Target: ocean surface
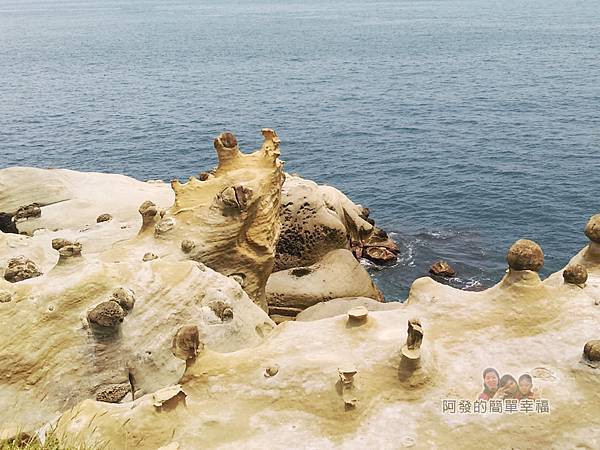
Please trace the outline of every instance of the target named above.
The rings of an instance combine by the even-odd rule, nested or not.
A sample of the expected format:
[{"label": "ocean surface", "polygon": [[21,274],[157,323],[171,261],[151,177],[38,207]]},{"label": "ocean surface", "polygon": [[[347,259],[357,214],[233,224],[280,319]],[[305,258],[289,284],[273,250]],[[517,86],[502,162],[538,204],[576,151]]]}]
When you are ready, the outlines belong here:
[{"label": "ocean surface", "polygon": [[261,144],[260,128],[275,128],[282,141],[282,154],[287,170],[339,188],[357,202],[369,207],[376,222],[396,237],[403,251],[397,265],[371,270],[389,300],[405,299],[409,284],[439,258],[447,259],[459,272],[451,284],[475,290],[493,284],[504,274],[506,249],[518,238],[529,238],[541,243],[547,257],[543,275],[561,269],[586,242],[582,230],[589,216],[600,211],[600,2],[595,0],[352,1],[348,0],[173,1],[62,1],[0,0],[0,167],[20,165],[122,173],[141,179],[184,179],[217,164],[211,140],[223,130],[234,131],[243,149],[252,150]]}]

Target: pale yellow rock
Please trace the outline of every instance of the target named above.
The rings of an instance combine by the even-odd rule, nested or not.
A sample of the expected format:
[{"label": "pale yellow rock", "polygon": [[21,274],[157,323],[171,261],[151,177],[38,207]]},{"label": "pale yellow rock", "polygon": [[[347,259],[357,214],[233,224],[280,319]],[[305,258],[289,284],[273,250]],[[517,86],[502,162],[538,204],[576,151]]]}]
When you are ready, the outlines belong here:
[{"label": "pale yellow rock", "polygon": [[[0,334],[0,365],[3,369],[0,390],[0,424],[9,419],[28,430],[54,418],[58,413],[87,398],[114,398],[106,392],[124,392],[128,385],[134,398],[179,382],[188,362],[203,348],[225,352],[258,345],[275,324],[249,299],[248,291],[264,309],[264,285],[272,267],[279,228],[279,198],[283,179],[282,164],[278,159],[278,139],[272,130],[263,130],[264,141],[262,149],[248,156],[228,147],[232,135],[224,134],[214,142],[221,160],[214,176],[199,186],[193,179],[186,184],[173,183],[173,191],[159,183],[142,183],[126,177],[72,172],[21,169],[0,171],[0,180],[7,189],[0,197],[0,207],[8,211],[11,205],[36,201],[53,204],[42,207],[42,217],[25,221],[33,228],[63,227],[57,232],[42,229],[31,236],[0,234],[0,273],[13,269],[15,256],[36,265],[40,273],[36,278],[9,277],[13,283],[1,278],[0,289],[10,301],[0,305],[0,328],[12,332]],[[198,341],[192,349],[185,338],[175,339],[184,324],[198,330]],[[181,252],[181,242],[191,237],[197,244],[189,256]],[[110,213],[114,219],[97,225],[96,219],[100,213]],[[232,187],[235,199],[225,205],[223,191]],[[234,277],[237,282],[206,267],[204,262]],[[21,186],[15,181],[20,177],[31,185]],[[171,199],[172,207],[164,211],[165,199]],[[48,183],[47,191],[39,184]]]},{"label": "pale yellow rock", "polygon": [[[207,268],[201,268],[193,261],[111,262],[78,258],[79,262],[55,268],[42,276],[11,285],[12,302],[0,304],[0,328],[12,331],[0,335],[0,365],[3,369],[0,387],[0,423],[9,418],[28,429],[50,420],[63,409],[86,398],[95,398],[97,391],[107,384],[134,383],[136,397],[179,381],[187,363],[172,353],[173,339],[182,324],[194,324],[202,331],[202,342],[208,348],[219,351],[234,351],[244,347],[258,345],[265,334],[263,326],[274,327],[273,321],[251,301],[237,283]],[[101,302],[132,307],[113,330],[92,328],[86,318],[89,311]],[[216,317],[209,305],[216,300],[226,302],[232,313],[232,319],[225,322]],[[130,296],[135,291],[135,304]]]},{"label": "pale yellow rock", "polygon": [[154,407],[161,407],[166,401],[170,400],[180,393],[182,393],[185,395],[181,385],[176,385],[172,386],[169,386],[161,389],[153,393],[152,394],[152,399]]},{"label": "pale yellow rock", "polygon": [[352,308],[348,311],[348,316],[350,324],[351,323],[361,323],[366,321],[368,316],[368,311],[366,307],[362,306],[359,306]]},{"label": "pale yellow rock", "polygon": [[403,307],[401,303],[397,302],[382,303],[376,300],[364,297],[348,297],[344,298],[340,298],[318,303],[300,312],[296,317],[296,321],[307,321],[318,320],[339,315],[347,314],[349,310],[359,306],[363,306],[369,311],[377,311],[398,309]]},{"label": "pale yellow rock", "polygon": [[[107,441],[116,448],[123,448],[123,422],[129,435],[139,436],[136,448],[153,449],[177,441],[182,448],[262,448],[287,447],[291,441],[308,448],[397,448],[404,444],[422,448],[463,448],[480,448],[483,441],[490,448],[597,448],[600,443],[600,397],[598,371],[583,362],[582,349],[592,336],[597,336],[600,308],[590,301],[590,293],[600,281],[600,269],[588,269],[588,283],[583,289],[563,284],[560,271],[556,275],[561,283],[542,283],[536,272],[512,271],[494,287],[482,292],[460,291],[426,278],[414,281],[407,304],[391,311],[370,311],[368,325],[348,328],[345,314],[308,322],[283,323],[261,346],[228,354],[203,351],[187,370],[181,384],[187,395],[185,405],[157,416],[148,408],[148,395],[125,405],[85,401],[63,415],[57,429],[68,439],[82,442]],[[482,370],[490,366],[517,377],[522,373],[531,373],[534,385],[549,402],[550,413],[480,414],[443,414],[443,399],[475,400],[482,387]],[[407,342],[407,321],[418,316],[425,332],[420,349],[421,367],[404,381],[400,376],[401,347]],[[349,363],[358,373],[353,379],[354,390],[346,396],[335,388],[336,372]],[[266,361],[276,361],[280,369],[276,377],[264,378]],[[358,398],[349,410],[341,405]]]},{"label": "pale yellow rock", "polygon": [[270,277],[267,284],[267,298],[270,306],[280,306],[306,308],[321,302],[342,297],[368,297],[383,301],[383,296],[371,279],[368,273],[360,264],[349,250],[340,249],[332,251],[312,266],[290,269],[273,273]]}]

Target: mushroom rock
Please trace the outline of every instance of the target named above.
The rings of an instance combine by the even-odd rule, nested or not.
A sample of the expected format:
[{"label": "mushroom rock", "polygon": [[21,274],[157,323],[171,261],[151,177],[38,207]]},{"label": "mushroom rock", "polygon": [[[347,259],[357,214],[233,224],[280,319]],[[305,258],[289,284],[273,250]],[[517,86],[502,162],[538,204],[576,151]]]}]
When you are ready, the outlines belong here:
[{"label": "mushroom rock", "polygon": [[[587,266],[589,278],[583,289],[565,289],[561,270],[542,283],[536,271],[512,269],[497,285],[480,292],[458,290],[425,276],[412,283],[408,302],[386,311],[369,311],[369,326],[347,327],[346,315],[285,323],[267,335],[272,324],[234,281],[189,261],[174,262],[166,257],[146,266],[132,259],[89,266],[89,277],[70,273],[53,282],[52,271],[27,283],[10,285],[16,300],[0,308],[0,327],[15,323],[37,323],[37,327],[19,327],[0,336],[0,362],[7,376],[0,385],[0,423],[16,418],[26,424],[53,417],[56,411],[63,411],[55,432],[69,442],[91,445],[100,441],[117,448],[123,443],[123,434],[139,436],[135,447],[153,449],[176,443],[182,448],[215,447],[258,448],[286,446],[301,432],[306,447],[398,447],[398,432],[389,428],[390,418],[403,417],[403,432],[416,447],[450,448],[458,437],[465,448],[480,446],[483,438],[493,448],[540,446],[595,448],[598,435],[594,426],[598,418],[598,385],[592,363],[580,364],[583,344],[597,334],[600,309],[593,304],[599,272],[595,266]],[[529,427],[523,427],[523,414],[506,414],[482,427],[480,414],[443,414],[442,399],[472,399],[480,388],[482,369],[491,366],[514,374],[529,372],[550,405],[550,414],[529,414]],[[112,342],[96,340],[81,323],[81,313],[110,297],[116,285],[136,291],[136,305],[120,326],[120,337]],[[174,356],[171,347],[176,330],[187,324],[197,325],[206,348],[195,357],[185,361]],[[344,366],[340,359],[347,357],[355,367],[354,385],[360,388],[360,410],[344,410],[334,375]],[[125,406],[92,400],[100,386],[125,383],[129,374],[136,399]],[[187,395],[185,407],[165,401],[157,407],[154,392],[178,382]],[[418,350],[421,365],[405,378],[400,374],[403,341],[408,353]],[[215,322],[209,304],[220,299],[235,309],[230,322]],[[419,343],[416,321],[412,321],[412,332],[401,326],[416,317],[426,328],[427,338]],[[314,265],[291,269],[299,279],[311,276],[320,269]],[[276,361],[280,369],[274,378],[265,377],[265,368]],[[357,272],[337,276],[337,282],[351,283]],[[296,426],[274,428],[274,417]],[[242,335],[246,343],[233,348],[226,347]],[[181,258],[179,235],[171,252]],[[54,314],[38,306],[56,302]],[[43,347],[23,346],[29,338]],[[252,346],[248,342],[246,333],[256,333]],[[574,399],[587,399],[577,403],[577,415],[573,415]],[[57,286],[78,286],[58,293]],[[40,289],[31,300],[31,284]],[[223,420],[223,404],[227,404],[227,420]],[[152,232],[142,240],[155,240]],[[61,380],[61,389],[56,389],[56,378]],[[36,363],[45,368],[37,373]],[[43,403],[35,400],[46,394]]]},{"label": "mushroom rock", "polygon": [[82,243],[72,243],[63,246],[58,249],[59,255],[59,263],[64,263],[67,259],[81,256],[82,248]]},{"label": "mushroom rock", "polygon": [[517,271],[526,270],[537,272],[541,269],[544,263],[544,255],[540,246],[536,243],[530,240],[524,239],[520,239],[511,246],[507,255],[507,261],[510,268]]},{"label": "mushroom rock", "polygon": [[600,214],[596,214],[589,219],[585,229],[585,234],[591,242],[589,244],[583,253],[582,263],[589,265],[600,265]]},{"label": "mushroom rock", "polygon": [[[527,239],[522,239],[517,241],[512,245],[507,253],[507,260],[509,268],[506,274],[498,285],[498,289],[505,289],[512,290],[527,298],[536,299],[543,298],[546,294],[546,288],[539,276],[538,272],[544,264],[544,256],[541,247],[536,243]],[[515,304],[512,313],[517,314],[517,310],[522,310],[523,314],[520,314],[520,320],[524,320],[528,316],[533,325],[535,319],[524,311],[531,306],[526,302],[519,304]],[[546,310],[540,316],[556,313],[557,304],[548,304]]]},{"label": "mushroom rock", "polygon": [[59,251],[62,247],[73,245],[73,242],[70,241],[62,238],[53,238],[51,244],[53,249]]},{"label": "mushroom rock", "polygon": [[42,213],[39,203],[33,203],[26,206],[22,206],[18,208],[14,216],[15,223],[22,220],[26,220],[32,218],[36,218],[41,217]]},{"label": "mushroom rock", "polygon": [[241,153],[234,134],[224,133],[215,139],[214,144],[220,162],[213,175],[203,182],[193,177],[185,184],[175,181],[171,183],[175,196],[175,203],[166,212],[162,221],[176,220],[175,225],[160,239],[166,244],[174,239],[178,244],[184,239],[190,239],[198,243],[190,253],[190,259],[201,262],[223,274],[240,273],[245,274],[244,289],[256,303],[266,310],[265,285],[274,265],[275,249],[280,229],[279,207],[283,180],[283,164],[279,159],[279,139],[273,130],[262,129],[264,141],[260,150],[250,154]]},{"label": "mushroom rock", "polygon": [[432,275],[443,277],[453,277],[456,275],[456,271],[452,268],[448,262],[440,260],[430,266],[429,271]]},{"label": "mushroom rock", "polygon": [[401,350],[401,359],[399,367],[399,375],[402,379],[406,379],[412,375],[412,373],[420,367],[421,352],[420,349],[423,336],[423,332],[421,324],[418,319],[412,319],[408,321],[408,326],[407,339],[405,344]]},{"label": "mushroom rock", "polygon": [[135,297],[133,291],[127,288],[119,287],[112,294],[111,300],[115,301],[122,307],[126,314],[134,308],[135,302]]},{"label": "mushroom rock", "polygon": [[98,223],[107,222],[111,220],[112,220],[113,217],[109,214],[107,213],[103,213],[96,218],[96,222]]},{"label": "mushroom rock", "polygon": [[267,299],[270,307],[292,307],[304,309],[320,302],[342,297],[367,297],[383,301],[383,295],[375,285],[367,272],[354,257],[349,250],[340,249],[330,252],[317,263],[307,267],[302,267],[276,272],[271,275],[267,284]]},{"label": "mushroom rock", "polygon": [[588,276],[587,270],[584,265],[578,264],[573,264],[566,267],[563,271],[563,276],[565,283],[579,285],[583,285],[586,283]]},{"label": "mushroom rock", "polygon": [[342,396],[346,409],[352,409],[356,407],[358,400],[356,396],[356,388],[354,384],[354,378],[358,371],[353,365],[346,365],[338,368],[339,384]]},{"label": "mushroom rock", "polygon": [[[263,341],[267,329],[275,326],[262,309],[255,305],[237,283],[211,269],[189,260],[179,261],[160,259],[151,264],[144,264],[134,254],[113,262],[112,253],[86,256],[75,271],[50,271],[25,283],[10,284],[12,302],[0,305],[0,328],[13,331],[0,334],[0,364],[3,368],[0,386],[0,424],[14,422],[22,429],[33,429],[53,419],[57,412],[73,406],[83,400],[123,401],[131,397],[124,393],[128,385],[133,386],[128,390],[137,398],[178,382],[185,372],[186,361],[174,355],[172,349],[175,332],[188,324],[196,326],[206,347],[214,352],[235,351],[245,347],[254,347]],[[231,309],[223,311],[224,318],[234,317],[217,325],[205,312],[201,302],[214,298],[216,291]],[[178,341],[180,350],[191,353],[195,339],[185,332]],[[131,243],[123,243],[118,246],[119,255],[128,250]]]},{"label": "mushroom rock", "polygon": [[4,273],[4,279],[12,283],[16,283],[25,280],[41,276],[42,274],[38,269],[35,263],[23,256],[19,256],[9,260]]},{"label": "mushroom rock", "polygon": [[[594,428],[598,415],[598,381],[590,367],[575,364],[581,358],[583,343],[597,332],[600,309],[590,305],[588,293],[596,272],[590,272],[590,281],[584,289],[570,290],[568,307],[558,309],[552,321],[546,321],[545,310],[564,301],[564,287],[536,287],[543,295],[500,284],[481,292],[462,291],[424,277],[412,283],[410,302],[385,311],[368,311],[373,326],[347,327],[345,316],[325,317],[319,320],[286,322],[257,346],[230,353],[216,353],[207,348],[188,364],[181,386],[187,395],[187,406],[157,413],[150,393],[125,406],[85,400],[64,413],[57,423],[57,434],[78,443],[106,442],[117,447],[123,442],[124,422],[127,434],[139,436],[136,447],[152,449],[178,442],[181,448],[217,447],[254,448],[284,447],[301,433],[304,447],[398,448],[398,430],[389,428],[390,418],[403,417],[403,433],[415,447],[452,448],[458,436],[464,448],[477,448],[483,440],[493,448],[540,446],[595,448],[598,434]],[[512,373],[531,373],[535,386],[550,403],[550,414],[528,414],[529,426],[523,427],[523,413],[505,414],[482,427],[481,414],[445,414],[442,409],[443,399],[471,399],[479,393],[482,370],[490,366]],[[400,378],[401,345],[405,343],[405,353],[420,353],[420,367]],[[518,314],[531,318],[533,322],[521,322],[509,313],[521,303],[527,307]],[[273,378],[265,377],[265,369],[276,361],[280,371]],[[342,384],[351,379],[354,388],[344,400]],[[421,341],[415,316],[426,329],[426,338]],[[342,406],[359,397],[355,408]],[[283,427],[274,426],[274,417],[285,422]],[[587,399],[576,404],[577,414],[573,415],[574,399]],[[223,420],[223,404],[227,404],[227,420]],[[342,358],[348,358],[352,367],[347,368]],[[403,326],[411,320],[412,332]],[[278,411],[272,412],[275,398]]]},{"label": "mushroom rock", "polygon": [[352,309],[361,306],[370,311],[392,310],[404,307],[402,303],[396,302],[383,303],[374,299],[363,297],[348,297],[346,298],[340,298],[318,303],[306,309],[299,311],[296,316],[296,321],[311,321],[346,314]]}]

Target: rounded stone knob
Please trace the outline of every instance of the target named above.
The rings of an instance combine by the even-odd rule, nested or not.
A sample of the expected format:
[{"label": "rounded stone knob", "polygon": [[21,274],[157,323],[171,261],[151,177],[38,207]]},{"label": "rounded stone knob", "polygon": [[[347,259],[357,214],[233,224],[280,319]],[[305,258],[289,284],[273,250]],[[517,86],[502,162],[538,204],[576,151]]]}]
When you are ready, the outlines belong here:
[{"label": "rounded stone knob", "polygon": [[544,255],[540,246],[533,241],[525,239],[520,239],[511,246],[507,255],[507,261],[510,268],[516,270],[528,270],[538,272],[542,267],[544,263]]},{"label": "rounded stone knob", "polygon": [[585,234],[591,241],[596,243],[600,243],[600,214],[596,214],[590,218],[586,226],[585,230]]}]

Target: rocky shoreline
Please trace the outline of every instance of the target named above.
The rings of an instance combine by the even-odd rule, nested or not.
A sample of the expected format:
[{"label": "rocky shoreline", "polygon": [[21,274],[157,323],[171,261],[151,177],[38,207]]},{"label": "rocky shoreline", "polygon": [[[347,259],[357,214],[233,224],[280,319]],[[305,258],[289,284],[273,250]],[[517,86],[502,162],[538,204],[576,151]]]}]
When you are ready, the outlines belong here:
[{"label": "rocky shoreline", "polygon": [[[0,436],[6,440],[23,430],[31,434],[51,428],[65,445],[182,449],[293,446],[324,447],[455,448],[456,434],[468,449],[485,438],[492,446],[600,447],[600,384],[597,340],[600,336],[600,215],[592,216],[584,231],[591,242],[560,271],[542,281],[537,273],[543,265],[543,251],[535,242],[520,240],[508,250],[508,272],[496,286],[481,292],[460,291],[425,277],[414,281],[406,304],[387,303],[358,258],[384,264],[394,260],[399,248],[370,218],[368,209],[354,203],[338,190],[284,172],[276,132],[264,128],[262,148],[251,154],[242,153],[230,132],[215,138],[219,167],[182,183],[142,182],[120,175],[26,168],[0,169],[0,323],[5,331],[0,337]],[[442,399],[475,397],[480,383],[480,370],[491,365],[530,372],[553,406],[550,414],[485,416],[443,414]],[[442,276],[452,271],[440,263],[434,270]]]}]

